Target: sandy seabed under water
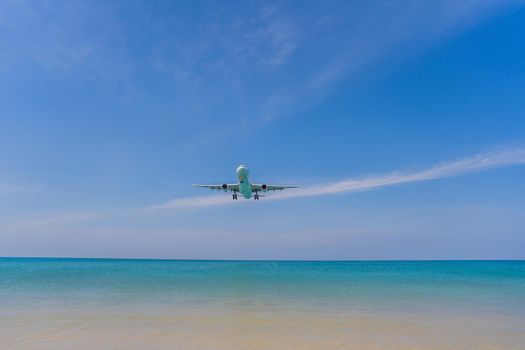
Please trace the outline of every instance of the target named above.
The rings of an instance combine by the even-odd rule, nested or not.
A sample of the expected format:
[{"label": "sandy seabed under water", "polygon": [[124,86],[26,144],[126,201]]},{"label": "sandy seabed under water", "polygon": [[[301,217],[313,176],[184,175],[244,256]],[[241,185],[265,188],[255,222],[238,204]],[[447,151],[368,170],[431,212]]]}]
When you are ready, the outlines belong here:
[{"label": "sandy seabed under water", "polygon": [[263,310],[217,310],[181,312],[169,308],[161,311],[147,312],[136,310],[123,311],[83,310],[74,311],[58,310],[4,314],[0,319],[0,349],[196,349],[413,349],[525,349],[525,324],[522,320],[511,317],[488,315],[412,314],[326,312]]}]

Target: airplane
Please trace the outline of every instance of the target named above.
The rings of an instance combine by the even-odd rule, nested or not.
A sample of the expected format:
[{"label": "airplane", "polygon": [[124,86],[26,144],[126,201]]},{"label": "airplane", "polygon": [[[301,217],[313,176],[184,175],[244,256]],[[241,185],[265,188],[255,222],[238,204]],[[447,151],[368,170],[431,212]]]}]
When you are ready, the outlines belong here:
[{"label": "airplane", "polygon": [[237,168],[236,173],[238,183],[233,184],[205,185],[194,184],[193,187],[199,187],[228,192],[228,191],[233,192],[232,199],[237,201],[239,192],[245,199],[249,199],[253,196],[254,200],[259,200],[260,195],[259,192],[276,191],[281,191],[285,189],[300,187],[296,185],[278,185],[256,184],[249,183],[249,173],[248,169],[245,165],[241,165]]}]

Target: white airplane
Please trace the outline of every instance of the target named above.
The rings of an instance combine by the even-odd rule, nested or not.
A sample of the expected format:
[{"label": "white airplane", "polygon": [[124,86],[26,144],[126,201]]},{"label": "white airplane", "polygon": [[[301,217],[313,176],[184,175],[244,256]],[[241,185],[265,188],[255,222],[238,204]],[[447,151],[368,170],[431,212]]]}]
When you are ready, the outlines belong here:
[{"label": "white airplane", "polygon": [[280,191],[284,189],[291,188],[295,188],[300,187],[295,185],[278,185],[256,184],[251,184],[249,180],[249,172],[246,166],[241,165],[237,168],[236,172],[238,183],[234,184],[210,185],[192,185],[195,187],[201,187],[210,189],[215,190],[222,190],[225,192],[229,191],[234,192],[232,196],[233,200],[237,200],[237,193],[240,193],[244,198],[249,199],[253,196],[254,200],[259,200],[259,192],[276,191]]}]

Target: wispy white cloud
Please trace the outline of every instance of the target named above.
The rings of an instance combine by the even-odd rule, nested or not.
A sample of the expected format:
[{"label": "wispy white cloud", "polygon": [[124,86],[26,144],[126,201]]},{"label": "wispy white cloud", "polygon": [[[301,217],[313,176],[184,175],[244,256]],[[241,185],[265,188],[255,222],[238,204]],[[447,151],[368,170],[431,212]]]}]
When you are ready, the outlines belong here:
[{"label": "wispy white cloud", "polygon": [[[368,176],[356,179],[346,179],[335,182],[319,184],[269,195],[265,200],[278,200],[301,197],[308,197],[369,190],[406,183],[411,183],[452,177],[502,167],[525,164],[525,148],[515,148],[477,154],[470,157],[433,166],[427,169],[410,172],[397,171],[383,175]],[[242,202],[243,201],[232,201],[228,195],[217,195],[177,198],[162,204],[150,207],[153,209],[173,209],[199,207],[219,205]]]},{"label": "wispy white cloud", "polygon": [[[105,91],[111,90],[120,97],[124,97],[140,89],[136,84],[131,84],[132,77],[136,70],[136,60],[129,54],[127,35],[124,29],[121,13],[116,4],[107,4],[85,3],[76,1],[66,2],[56,1],[34,2],[22,0],[0,2],[0,51],[5,52],[0,59],[0,74],[13,72],[19,69],[26,71],[28,67],[35,68],[38,73],[62,81],[73,80],[91,84]],[[122,91],[125,86],[126,92]]]},{"label": "wispy white cloud", "polygon": [[184,208],[197,207],[219,205],[230,203],[232,203],[231,197],[223,194],[218,195],[198,196],[191,197],[179,198],[174,199],[162,204],[152,206],[146,209],[157,209],[180,208]]},{"label": "wispy white cloud", "polygon": [[[401,184],[419,182],[457,176],[503,167],[525,164],[525,148],[512,148],[478,154],[459,160],[438,164],[429,168],[417,171],[397,171],[382,175],[376,175],[345,179],[335,182],[323,183],[276,193],[269,193],[263,201],[280,200],[302,197],[310,197],[370,190]],[[54,213],[48,213],[4,220],[0,222],[0,233],[11,232],[27,232],[47,230],[68,230],[72,228],[78,229],[88,223],[114,219],[118,218],[125,219],[138,216],[148,216],[148,212],[164,209],[172,209],[195,208],[232,204],[247,204],[244,200],[232,201],[228,194],[221,192],[216,194],[178,198],[142,209],[132,208],[115,208],[103,211],[69,211]],[[17,191],[27,191],[26,187],[22,187]],[[8,191],[14,191],[11,187]]]},{"label": "wispy white cloud", "polygon": [[110,208],[103,210],[92,210],[88,209],[80,210],[70,210],[64,209],[56,211],[31,214],[0,219],[0,234],[9,233],[48,232],[76,232],[80,229],[97,229],[89,226],[92,223],[105,224],[121,220],[125,223],[128,219],[144,213],[144,211],[134,208]]},{"label": "wispy white cloud", "polygon": [[[523,0],[497,1],[482,0],[470,1],[422,1],[409,0],[366,3],[333,2],[329,5],[321,3],[315,4],[267,2],[257,5],[246,3],[239,6],[208,4],[195,17],[180,9],[179,5],[167,3],[154,6],[115,4],[109,6],[78,2],[61,3],[52,1],[41,3],[22,1],[0,3],[0,50],[7,53],[0,57],[0,70],[11,71],[16,67],[25,69],[22,64],[32,63],[49,71],[53,76],[79,78],[115,92],[120,96],[140,96],[155,92],[161,84],[145,85],[143,77],[147,73],[163,81],[168,78],[172,90],[174,115],[192,115],[194,120],[205,120],[202,124],[195,122],[198,135],[213,133],[229,134],[228,130],[217,132],[216,125],[248,120],[246,129],[251,131],[253,122],[265,123],[277,118],[289,116],[320,101],[329,94],[331,86],[395,55],[405,55],[462,31],[514,4],[522,4]],[[208,145],[223,142],[228,137],[217,137],[215,142],[202,142],[202,138],[196,137],[189,141]],[[125,21],[126,16],[135,16],[133,21]],[[212,124],[213,131],[205,131]],[[135,51],[140,44],[140,55]]]},{"label": "wispy white cloud", "polygon": [[262,121],[269,121],[282,117],[287,117],[299,108],[306,108],[319,102],[329,94],[333,86],[393,57],[404,57],[413,55],[447,38],[461,33],[485,19],[495,15],[506,9],[523,4],[523,0],[509,1],[440,1],[434,2],[406,1],[400,2],[394,1],[370,3],[366,6],[350,6],[337,12],[324,12],[317,21],[298,27],[296,38],[297,50],[307,50],[314,65],[293,80],[283,84],[266,97],[259,107]]},{"label": "wispy white cloud", "polygon": [[3,232],[24,232],[30,230],[41,230],[50,228],[55,229],[58,227],[70,227],[79,224],[102,218],[103,216],[99,213],[90,212],[86,211],[87,212],[69,212],[50,214],[38,216],[26,217],[4,221],[5,222],[0,222],[0,230]]},{"label": "wispy white cloud", "polygon": [[24,185],[13,183],[0,183],[0,195],[21,194],[31,194],[40,191],[41,189],[40,187],[32,185]]}]

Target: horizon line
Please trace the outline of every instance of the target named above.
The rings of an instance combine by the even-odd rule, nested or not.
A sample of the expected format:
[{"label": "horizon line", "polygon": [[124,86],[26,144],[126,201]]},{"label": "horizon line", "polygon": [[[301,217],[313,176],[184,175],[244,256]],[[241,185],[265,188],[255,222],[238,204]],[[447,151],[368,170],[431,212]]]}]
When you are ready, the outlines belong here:
[{"label": "horizon line", "polygon": [[126,260],[149,261],[164,261],[211,262],[287,262],[483,262],[487,261],[498,262],[525,262],[525,259],[217,259],[195,258],[138,258],[108,257],[75,257],[53,256],[0,256],[0,259],[20,259],[63,260]]}]

